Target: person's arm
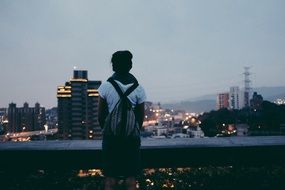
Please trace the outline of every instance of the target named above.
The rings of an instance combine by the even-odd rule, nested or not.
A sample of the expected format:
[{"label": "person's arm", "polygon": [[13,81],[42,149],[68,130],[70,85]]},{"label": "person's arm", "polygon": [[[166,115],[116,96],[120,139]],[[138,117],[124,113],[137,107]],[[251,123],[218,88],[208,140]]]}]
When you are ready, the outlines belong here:
[{"label": "person's arm", "polygon": [[138,121],[140,128],[142,127],[145,115],[145,104],[143,103],[139,104],[135,107],[135,112],[137,121]]},{"label": "person's arm", "polygon": [[108,113],[108,108],[106,100],[101,97],[99,97],[99,102],[98,113],[98,117],[99,123],[102,129],[103,129],[106,117],[107,117]]}]

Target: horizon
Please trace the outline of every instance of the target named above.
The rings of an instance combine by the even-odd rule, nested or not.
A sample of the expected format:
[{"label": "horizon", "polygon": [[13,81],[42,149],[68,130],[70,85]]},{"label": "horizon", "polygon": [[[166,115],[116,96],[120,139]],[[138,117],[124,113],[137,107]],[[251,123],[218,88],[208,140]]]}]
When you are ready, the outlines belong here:
[{"label": "horizon", "polygon": [[129,49],[133,55],[133,68],[131,72],[135,75],[146,90],[148,101],[166,103],[185,101],[211,94],[215,94],[226,91],[232,86],[243,88],[243,74],[245,65],[250,67],[252,87],[282,87],[285,83],[284,73],[285,67],[285,13],[283,9],[285,2],[277,0],[269,1],[263,0],[230,2],[225,0],[197,2],[191,1],[162,1],[148,2],[127,0],[123,3],[114,1],[103,2],[85,1],[57,1],[53,0],[45,1],[8,1],[2,0],[0,4],[0,78],[2,89],[0,95],[0,107],[7,107],[9,103],[14,102],[18,105],[28,102],[30,106],[37,102],[47,108],[57,106],[56,87],[62,85],[72,77],[72,68],[76,67],[88,70],[89,80],[99,80],[104,81],[112,74],[110,62],[111,55],[118,50]]},{"label": "horizon", "polygon": [[[185,102],[193,102],[206,101],[210,101],[208,100],[214,101],[216,97],[214,98],[204,98],[207,96],[215,96],[218,94],[212,93],[208,93],[210,94],[206,94],[199,96],[187,99],[170,101],[171,102],[154,101],[148,100],[146,101],[151,102],[155,104],[159,103],[163,105],[173,104],[177,104]],[[43,105],[40,101],[30,102],[26,101],[22,102],[10,101],[12,102],[8,102],[7,105],[0,105],[0,108],[8,108],[10,103],[14,103],[18,106],[16,107],[20,107],[24,105],[24,103],[28,103],[30,107],[32,107],[37,103],[38,103],[42,106],[40,107],[45,107],[46,109],[50,109],[58,106],[57,105],[57,104],[50,106],[46,107],[48,106]],[[285,88],[285,84],[284,86],[265,86],[255,87],[252,89],[269,88]],[[255,92],[253,91],[251,90],[251,92]],[[259,92],[256,93],[260,94]],[[274,94],[277,95],[279,94]],[[225,90],[224,92],[226,92]],[[57,98],[56,99],[57,101]]]}]

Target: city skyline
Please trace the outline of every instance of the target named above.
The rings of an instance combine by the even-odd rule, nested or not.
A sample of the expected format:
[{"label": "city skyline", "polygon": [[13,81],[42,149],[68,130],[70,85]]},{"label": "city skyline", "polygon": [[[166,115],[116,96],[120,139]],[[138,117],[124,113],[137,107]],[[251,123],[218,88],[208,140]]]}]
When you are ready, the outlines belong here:
[{"label": "city skyline", "polygon": [[56,96],[57,86],[70,79],[70,75],[75,65],[79,69],[88,69],[90,79],[105,81],[112,73],[110,63],[111,56],[116,50],[129,49],[134,55],[132,72],[137,76],[147,93],[149,101],[171,102],[189,99],[208,94],[217,94],[226,90],[231,86],[238,86],[243,87],[243,66],[251,66],[253,86],[284,86],[285,82],[283,75],[285,68],[285,25],[283,21],[285,17],[283,9],[285,2],[276,0],[272,1],[244,1],[232,2],[219,0],[198,2],[190,1],[157,1],[153,2],[133,1],[126,1],[122,3],[114,1],[104,2],[82,1],[0,1],[0,79],[2,88],[0,96],[0,107],[7,107],[9,103],[14,102],[21,106],[25,101],[31,103],[40,102],[46,108],[56,106]]}]

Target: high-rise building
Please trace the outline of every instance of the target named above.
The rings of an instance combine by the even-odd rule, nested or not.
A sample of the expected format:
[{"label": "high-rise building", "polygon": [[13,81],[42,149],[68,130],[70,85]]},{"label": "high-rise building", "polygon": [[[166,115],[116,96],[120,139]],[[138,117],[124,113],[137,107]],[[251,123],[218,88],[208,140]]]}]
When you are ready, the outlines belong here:
[{"label": "high-rise building", "polygon": [[225,108],[229,108],[229,93],[219,93],[217,96],[217,109]]},{"label": "high-rise building", "polygon": [[260,109],[262,105],[263,101],[263,99],[262,95],[258,94],[256,93],[258,92],[254,92],[251,100],[250,101],[250,107],[255,110],[255,111]]},{"label": "high-rise building", "polygon": [[47,109],[46,112],[46,123],[49,129],[52,129],[57,128],[58,119],[57,118],[58,116],[57,107],[52,107],[54,108]]},{"label": "high-rise building", "polygon": [[229,105],[230,109],[240,109],[244,107],[243,94],[241,90],[240,90],[238,86],[233,86],[235,87],[230,87],[229,98]]},{"label": "high-rise building", "polygon": [[41,107],[39,103],[35,103],[35,107],[29,107],[29,103],[24,103],[23,107],[19,108],[17,108],[15,103],[11,103],[9,104],[8,113],[8,124],[7,131],[10,132],[17,132],[28,131],[43,130],[46,122],[45,113],[45,108]]},{"label": "high-rise building", "polygon": [[101,84],[101,81],[88,81],[88,72],[85,70],[74,70],[73,77],[69,82],[66,82],[64,86],[59,86],[57,90],[58,106],[58,122],[59,138],[64,139],[70,139],[74,140],[79,139],[97,139],[101,138],[101,129],[98,120],[98,106],[99,96],[98,89]]},{"label": "high-rise building", "polygon": [[0,108],[0,134],[5,134],[3,133],[7,132],[8,118],[7,111],[9,110],[6,108]]},{"label": "high-rise building", "polygon": [[249,71],[250,67],[245,67],[244,77],[244,89],[241,90],[238,86],[236,86],[230,87],[230,92],[228,93],[221,93],[217,95],[217,109],[224,108],[237,109],[241,109],[245,107],[249,107],[250,105],[251,86],[250,88],[251,81],[250,78],[249,78],[251,74]]}]

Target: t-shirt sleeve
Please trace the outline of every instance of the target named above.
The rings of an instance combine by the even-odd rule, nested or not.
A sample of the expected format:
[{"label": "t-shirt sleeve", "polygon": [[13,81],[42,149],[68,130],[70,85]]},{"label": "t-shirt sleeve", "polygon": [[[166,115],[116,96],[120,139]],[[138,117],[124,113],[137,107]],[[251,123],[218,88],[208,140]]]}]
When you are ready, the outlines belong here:
[{"label": "t-shirt sleeve", "polygon": [[139,104],[140,104],[146,101],[147,99],[145,91],[143,87],[139,85],[137,91],[138,96],[136,97],[138,97],[137,102]]},{"label": "t-shirt sleeve", "polygon": [[106,82],[102,83],[98,89],[98,90],[100,97],[106,100],[107,94],[107,90],[108,86]]}]

